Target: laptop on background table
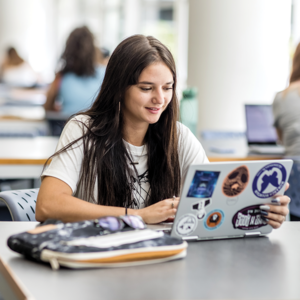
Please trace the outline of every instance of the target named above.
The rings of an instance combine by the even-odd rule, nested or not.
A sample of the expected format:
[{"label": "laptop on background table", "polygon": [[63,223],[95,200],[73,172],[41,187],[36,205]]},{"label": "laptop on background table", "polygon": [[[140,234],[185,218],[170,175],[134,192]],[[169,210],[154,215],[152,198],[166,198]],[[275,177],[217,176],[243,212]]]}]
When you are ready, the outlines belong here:
[{"label": "laptop on background table", "polygon": [[276,130],[273,125],[274,120],[273,115],[272,109],[272,105],[254,104],[245,104],[246,124],[246,136],[249,149],[250,152],[254,152],[262,154],[274,154],[283,155],[285,150],[283,146],[277,144],[278,137],[277,136]]},{"label": "laptop on background table", "polygon": [[261,236],[268,234],[272,231],[272,227],[265,222],[261,217],[260,205],[271,203],[271,199],[276,195],[280,195],[284,194],[285,187],[292,167],[293,161],[288,159],[282,160],[251,161],[229,162],[222,162],[190,166],[184,183],[178,208],[173,224],[168,224],[164,223],[156,225],[149,225],[148,228],[156,230],[171,231],[171,236],[181,238],[185,240],[206,240]]}]

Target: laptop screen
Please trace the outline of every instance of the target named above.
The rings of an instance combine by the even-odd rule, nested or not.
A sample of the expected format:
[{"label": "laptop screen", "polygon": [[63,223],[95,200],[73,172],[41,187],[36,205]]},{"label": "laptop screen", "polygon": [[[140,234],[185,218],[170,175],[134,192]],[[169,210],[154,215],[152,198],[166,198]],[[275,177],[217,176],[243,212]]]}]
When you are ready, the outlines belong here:
[{"label": "laptop screen", "polygon": [[254,144],[263,144],[268,145],[276,144],[277,138],[276,130],[273,126],[273,121],[274,121],[272,109],[272,105],[249,105],[245,105],[246,119],[246,134],[247,140],[249,145]]}]

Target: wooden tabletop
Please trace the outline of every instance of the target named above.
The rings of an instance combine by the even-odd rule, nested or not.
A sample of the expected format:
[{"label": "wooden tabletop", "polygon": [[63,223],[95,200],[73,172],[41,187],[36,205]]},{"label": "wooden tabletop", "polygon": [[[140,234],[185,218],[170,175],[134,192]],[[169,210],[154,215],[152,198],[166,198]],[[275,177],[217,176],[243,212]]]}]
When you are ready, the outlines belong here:
[{"label": "wooden tabletop", "polygon": [[41,165],[45,164],[46,160],[55,152],[56,146],[58,142],[58,137],[36,137],[34,138],[0,138],[0,165]]},{"label": "wooden tabletop", "polygon": [[203,147],[210,162],[235,161],[258,160],[282,159],[282,156],[277,154],[267,155],[251,153],[247,144],[245,137],[240,138],[226,139],[211,139],[207,140],[203,139],[199,139]]},{"label": "wooden tabletop", "polygon": [[[58,137],[37,137],[33,138],[0,138],[0,165],[44,165],[46,161],[55,151],[58,141]],[[242,141],[230,143],[223,141],[217,141],[217,144],[216,143],[201,141],[209,159],[210,162],[233,161],[256,160],[275,159],[279,159],[283,157],[276,155],[259,155],[249,154],[247,146]],[[230,147],[235,150],[231,153],[217,153],[210,151],[210,145],[222,145],[225,147]]]}]

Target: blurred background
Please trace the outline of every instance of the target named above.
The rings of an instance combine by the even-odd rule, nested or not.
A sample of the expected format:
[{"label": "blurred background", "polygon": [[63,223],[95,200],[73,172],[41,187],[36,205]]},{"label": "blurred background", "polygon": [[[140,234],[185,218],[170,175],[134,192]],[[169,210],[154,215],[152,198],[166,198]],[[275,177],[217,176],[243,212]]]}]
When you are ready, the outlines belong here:
[{"label": "blurred background", "polygon": [[228,0],[222,1],[212,0],[11,0],[0,0],[0,58],[3,58],[7,47],[14,46],[23,59],[27,61],[38,75],[40,84],[48,84],[53,80],[66,40],[72,29],[86,24],[95,36],[97,46],[104,47],[111,53],[119,42],[130,35],[138,33],[155,36],[168,46],[176,59],[179,79],[179,96],[186,87],[196,87],[198,91],[198,130],[207,129],[245,130],[245,122],[243,110],[243,103],[271,103],[276,92],[282,90],[287,86],[293,52],[300,38],[300,5],[298,0]]},{"label": "blurred background", "polygon": [[[26,176],[15,170],[3,171],[8,159],[32,159],[32,164],[37,164],[36,160],[41,159],[39,164],[53,153],[59,135],[64,123],[70,114],[64,114],[61,108],[62,102],[52,103],[52,109],[45,111],[44,107],[50,87],[61,81],[56,75],[62,68],[62,57],[69,35],[75,28],[87,26],[94,36],[94,44],[100,52],[99,64],[103,67],[103,75],[109,56],[120,42],[127,37],[134,34],[152,35],[168,46],[175,58],[178,72],[178,95],[181,102],[181,118],[199,139],[203,132],[222,131],[244,134],[246,127],[244,104],[272,104],[275,94],[288,86],[293,55],[296,47],[300,40],[300,0],[107,0],[0,0],[0,61],[2,68],[0,72],[0,147],[4,153],[0,153],[0,188],[10,180]],[[23,63],[22,72],[15,69],[8,75],[4,75],[4,67],[7,62],[7,54],[10,47],[17,51],[16,59]],[[49,144],[41,144],[35,137],[57,137]],[[27,169],[28,178],[37,178],[37,172],[29,175],[32,169]],[[184,106],[184,99],[192,99],[188,106]],[[38,186],[38,183],[30,182],[29,186]],[[18,82],[9,81],[19,76]],[[10,187],[15,183],[11,180]]]}]

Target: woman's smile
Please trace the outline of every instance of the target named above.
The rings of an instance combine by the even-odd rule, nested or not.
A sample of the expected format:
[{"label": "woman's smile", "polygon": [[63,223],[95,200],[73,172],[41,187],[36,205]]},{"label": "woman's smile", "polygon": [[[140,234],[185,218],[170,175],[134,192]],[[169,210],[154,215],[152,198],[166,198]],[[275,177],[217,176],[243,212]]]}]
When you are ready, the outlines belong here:
[{"label": "woman's smile", "polygon": [[150,107],[146,107],[146,108],[150,113],[154,114],[158,114],[161,110],[161,108]]}]

